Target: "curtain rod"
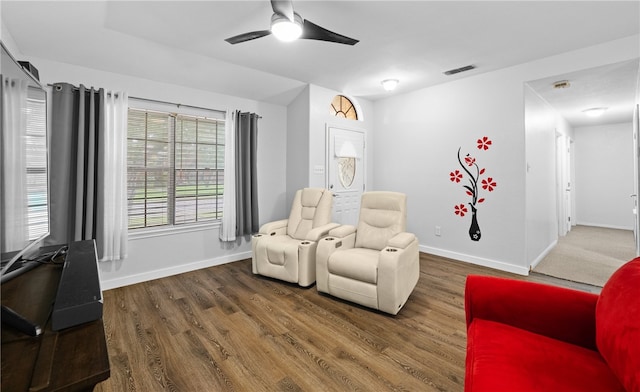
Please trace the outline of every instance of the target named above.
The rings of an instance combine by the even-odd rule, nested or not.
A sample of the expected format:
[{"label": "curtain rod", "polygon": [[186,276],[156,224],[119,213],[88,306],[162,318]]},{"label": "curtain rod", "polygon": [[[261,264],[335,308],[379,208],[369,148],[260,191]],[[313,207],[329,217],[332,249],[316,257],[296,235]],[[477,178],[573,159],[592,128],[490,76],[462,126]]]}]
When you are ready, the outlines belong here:
[{"label": "curtain rod", "polygon": [[[137,97],[131,96],[128,98],[142,100],[157,103],[175,105],[178,107],[184,107],[203,110],[212,111],[220,113],[226,114],[226,111],[219,110],[202,107],[195,106],[191,105],[175,103],[164,101],[152,99]],[[259,115],[258,114],[258,118],[260,119],[263,117]]]},{"label": "curtain rod", "polygon": [[174,105],[178,107],[183,107],[201,110],[212,111],[224,114],[226,113],[226,111],[196,106],[185,104],[175,103],[166,101],[144,98],[131,96],[128,98],[151,102],[165,104]]},{"label": "curtain rod", "polygon": [[[130,99],[135,99],[140,100],[157,103],[165,104],[174,105],[178,107],[183,107],[201,110],[211,111],[226,114],[226,111],[196,106],[185,104],[176,103],[165,101],[145,98],[132,96],[129,96]],[[49,82],[48,86],[52,87],[55,85],[50,83]],[[258,114],[258,118],[260,119],[263,117]],[[78,89],[79,88],[73,85],[74,89]],[[110,91],[106,93],[111,94]],[[116,96],[117,98],[117,93]]]}]

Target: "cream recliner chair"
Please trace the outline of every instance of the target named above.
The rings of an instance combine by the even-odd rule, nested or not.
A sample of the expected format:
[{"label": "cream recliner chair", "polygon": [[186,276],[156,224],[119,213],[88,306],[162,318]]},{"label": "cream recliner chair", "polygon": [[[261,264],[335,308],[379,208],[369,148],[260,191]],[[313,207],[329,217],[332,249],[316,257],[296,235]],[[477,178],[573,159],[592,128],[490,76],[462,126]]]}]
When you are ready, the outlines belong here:
[{"label": "cream recliner chair", "polygon": [[320,188],[305,188],[297,191],[294,197],[289,218],[264,224],[257,234],[252,235],[252,273],[296,283],[304,287],[314,284],[316,272],[315,263],[317,245],[319,240],[328,234],[329,230],[340,225],[331,223],[333,196],[330,191]]},{"label": "cream recliner chair", "polygon": [[316,261],[317,289],[322,292],[394,315],[401,309],[416,285],[420,274],[418,240],[414,234],[406,232],[406,195],[394,192],[365,192],[362,197],[358,226],[344,225],[334,229],[318,245]]}]

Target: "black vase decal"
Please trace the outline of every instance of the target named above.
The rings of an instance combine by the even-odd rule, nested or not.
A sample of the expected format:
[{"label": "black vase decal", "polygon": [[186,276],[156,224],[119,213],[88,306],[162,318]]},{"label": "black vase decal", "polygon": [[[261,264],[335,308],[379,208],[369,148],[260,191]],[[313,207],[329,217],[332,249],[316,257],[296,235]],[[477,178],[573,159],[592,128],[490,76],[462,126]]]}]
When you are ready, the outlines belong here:
[{"label": "black vase decal", "polygon": [[[491,177],[481,178],[485,173],[485,168],[480,168],[476,162],[476,158],[467,153],[464,159],[461,155],[461,146],[457,154],[457,159],[462,171],[458,170],[450,172],[450,180],[455,183],[459,183],[463,181],[466,175],[468,184],[461,184],[465,191],[466,195],[470,197],[471,201],[467,203],[471,209],[471,224],[469,230],[469,236],[472,241],[479,241],[481,238],[481,233],[477,218],[477,204],[483,203],[486,199],[479,197],[480,188],[489,192],[493,191],[497,185],[496,181]],[[493,143],[486,136],[477,140],[477,148],[481,151],[487,151]],[[454,205],[454,213],[463,218],[469,211],[464,203]]]},{"label": "black vase decal", "polygon": [[474,241],[479,241],[481,237],[481,233],[479,225],[477,219],[477,209],[472,205],[471,204],[472,213],[471,226],[470,224],[469,233],[470,239]]}]

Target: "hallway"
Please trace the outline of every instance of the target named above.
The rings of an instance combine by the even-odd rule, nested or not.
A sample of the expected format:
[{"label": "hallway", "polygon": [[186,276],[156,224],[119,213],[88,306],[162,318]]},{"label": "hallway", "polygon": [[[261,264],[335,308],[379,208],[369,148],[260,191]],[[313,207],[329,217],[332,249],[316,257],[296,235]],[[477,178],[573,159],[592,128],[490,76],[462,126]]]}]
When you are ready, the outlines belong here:
[{"label": "hallway", "polygon": [[534,268],[532,272],[556,277],[576,282],[584,283],[601,287],[616,269],[626,262],[635,257],[635,251],[634,236],[632,231],[579,225],[574,227],[565,237],[560,237],[557,244],[541,262]]}]

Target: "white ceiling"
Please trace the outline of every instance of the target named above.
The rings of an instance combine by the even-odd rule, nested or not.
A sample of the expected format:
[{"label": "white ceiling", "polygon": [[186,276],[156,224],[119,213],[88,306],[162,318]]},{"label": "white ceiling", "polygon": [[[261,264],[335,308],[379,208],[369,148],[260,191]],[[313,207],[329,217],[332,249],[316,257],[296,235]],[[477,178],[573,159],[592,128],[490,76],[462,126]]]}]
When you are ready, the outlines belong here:
[{"label": "white ceiling", "polygon": [[[554,76],[539,80],[528,82],[531,87],[557,110],[574,127],[588,126],[611,123],[631,122],[637,91],[638,81],[639,59]],[[603,115],[596,119],[587,116],[583,111],[588,109],[602,107],[607,108]],[[569,88],[554,88],[554,84],[560,81],[569,81]]]},{"label": "white ceiling", "polygon": [[[3,23],[23,55],[63,62],[279,104],[286,104],[309,83],[373,100],[426,87],[637,34],[640,30],[640,1],[494,1],[294,1],[294,8],[302,17],[333,31],[361,40],[354,46],[307,40],[283,43],[271,36],[235,45],[228,44],[224,39],[245,32],[268,29],[272,11],[269,1],[15,1],[1,0],[0,11]],[[385,93],[379,82],[387,78],[397,78],[401,83],[394,93]],[[478,69],[453,76],[442,75],[445,70],[474,64]]]}]

